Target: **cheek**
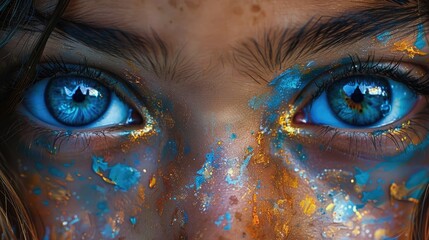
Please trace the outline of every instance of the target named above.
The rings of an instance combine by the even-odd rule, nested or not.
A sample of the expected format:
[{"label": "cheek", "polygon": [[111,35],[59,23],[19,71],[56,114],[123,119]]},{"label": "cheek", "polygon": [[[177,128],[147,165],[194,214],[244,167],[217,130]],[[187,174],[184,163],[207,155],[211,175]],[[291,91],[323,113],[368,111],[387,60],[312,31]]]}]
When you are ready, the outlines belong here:
[{"label": "cheek", "polygon": [[92,139],[92,143],[85,148],[74,148],[72,141],[63,142],[60,148],[54,154],[47,145],[35,144],[25,150],[17,151],[12,159],[19,159],[17,167],[25,188],[31,209],[41,217],[46,227],[45,231],[51,236],[86,236],[91,235],[106,239],[118,237],[119,233],[133,227],[142,216],[153,216],[157,215],[154,204],[162,190],[160,184],[161,180],[157,170],[162,153],[159,149],[161,139],[156,136],[147,139],[133,142],[128,140],[125,144],[117,144],[115,148],[109,148],[102,150],[98,147],[92,148],[107,139]]}]

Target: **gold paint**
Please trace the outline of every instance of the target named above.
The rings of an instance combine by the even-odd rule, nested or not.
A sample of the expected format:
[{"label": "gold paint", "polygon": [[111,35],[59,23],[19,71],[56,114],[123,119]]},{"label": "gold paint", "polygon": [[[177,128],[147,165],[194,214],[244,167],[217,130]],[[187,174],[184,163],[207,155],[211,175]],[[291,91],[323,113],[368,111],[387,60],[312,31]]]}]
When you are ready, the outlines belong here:
[{"label": "gold paint", "polygon": [[107,176],[106,178],[100,170],[99,168],[96,173],[96,174],[102,178],[102,180],[106,182],[107,183],[114,185],[116,185],[116,183],[108,178]]},{"label": "gold paint", "polygon": [[414,46],[412,42],[411,44],[409,41],[404,40],[399,42],[394,43],[393,49],[394,51],[398,51],[405,52],[410,58],[414,58],[416,55],[420,56],[424,56],[428,54],[422,51],[421,51]]},{"label": "gold paint", "polygon": [[279,118],[278,122],[281,127],[282,130],[290,136],[295,136],[300,134],[300,129],[298,128],[292,127],[292,121],[296,111],[296,109],[293,105],[289,105],[289,109],[285,112],[282,112],[282,113]]},{"label": "gold paint", "polygon": [[316,211],[317,207],[316,208],[316,203],[315,199],[310,197],[307,195],[304,200],[303,199],[300,203],[300,205],[305,215],[309,216],[313,215]]},{"label": "gold paint", "polygon": [[326,208],[325,210],[328,212],[330,212],[334,209],[335,205],[336,204],[330,203]]},{"label": "gold paint", "polygon": [[149,188],[152,189],[155,187],[157,181],[155,177],[155,175],[153,175],[149,182]]},{"label": "gold paint", "polygon": [[261,147],[263,139],[264,133],[263,131],[259,131],[256,136],[256,139],[258,147],[258,154],[255,155],[254,159],[255,163],[259,164],[263,164],[265,165],[269,163],[269,157],[265,156],[265,155],[263,152],[263,148]]},{"label": "gold paint", "polygon": [[393,199],[401,201],[409,201],[417,204],[418,202],[418,200],[414,198],[408,197],[414,190],[415,189],[407,189],[404,182],[399,185],[396,183],[392,183],[390,186],[390,195]]},{"label": "gold paint", "polygon": [[256,199],[256,195],[254,192],[253,197],[253,204],[254,204],[252,212],[252,224],[255,225],[259,225],[260,223],[259,217],[257,211],[256,203],[257,197]]},{"label": "gold paint", "polygon": [[74,180],[74,179],[70,173],[67,173],[65,180],[71,182],[75,181]]},{"label": "gold paint", "polygon": [[374,234],[374,239],[376,240],[380,240],[385,239],[386,235],[386,230],[384,229],[377,229]]}]

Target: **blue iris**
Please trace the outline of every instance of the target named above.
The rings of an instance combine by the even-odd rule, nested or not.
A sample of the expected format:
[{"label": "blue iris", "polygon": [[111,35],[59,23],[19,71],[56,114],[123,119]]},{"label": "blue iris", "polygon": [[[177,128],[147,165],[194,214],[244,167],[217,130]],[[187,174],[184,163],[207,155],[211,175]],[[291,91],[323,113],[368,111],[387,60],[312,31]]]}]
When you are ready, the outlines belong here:
[{"label": "blue iris", "polygon": [[307,105],[304,109],[307,121],[314,124],[331,126],[337,128],[363,128],[361,127],[374,128],[384,126],[395,122],[405,117],[413,108],[416,104],[419,96],[407,86],[399,82],[385,77],[373,75],[357,75],[338,80],[332,84],[315,99],[311,104]]},{"label": "blue iris", "polygon": [[111,98],[110,91],[105,87],[96,81],[89,78],[77,76],[60,77],[51,79],[46,87],[45,94],[45,102],[49,111],[57,121],[65,125],[74,127],[88,125],[101,117],[106,111],[110,103]]},{"label": "blue iris", "polygon": [[331,85],[327,91],[328,103],[338,119],[348,124],[356,126],[369,126],[379,121],[390,112],[392,102],[390,85],[386,79],[378,76],[354,76],[354,77],[343,79]]}]

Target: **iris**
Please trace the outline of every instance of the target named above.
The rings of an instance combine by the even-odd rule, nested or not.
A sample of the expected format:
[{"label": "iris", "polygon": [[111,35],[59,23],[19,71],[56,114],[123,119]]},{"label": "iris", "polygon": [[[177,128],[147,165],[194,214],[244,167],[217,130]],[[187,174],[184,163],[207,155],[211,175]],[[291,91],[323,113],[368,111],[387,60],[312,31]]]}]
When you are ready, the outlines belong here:
[{"label": "iris", "polygon": [[101,117],[106,111],[109,106],[111,99],[110,90],[105,87],[96,81],[82,76],[65,76],[57,78],[52,78],[46,87],[45,92],[45,103],[52,116],[59,122],[65,125],[74,127],[88,125]]},{"label": "iris", "polygon": [[392,97],[390,85],[385,78],[377,76],[355,76],[340,80],[331,85],[327,90],[327,96],[329,105],[337,118],[345,123],[357,126],[366,126],[373,125],[388,115],[391,109],[392,101]]}]

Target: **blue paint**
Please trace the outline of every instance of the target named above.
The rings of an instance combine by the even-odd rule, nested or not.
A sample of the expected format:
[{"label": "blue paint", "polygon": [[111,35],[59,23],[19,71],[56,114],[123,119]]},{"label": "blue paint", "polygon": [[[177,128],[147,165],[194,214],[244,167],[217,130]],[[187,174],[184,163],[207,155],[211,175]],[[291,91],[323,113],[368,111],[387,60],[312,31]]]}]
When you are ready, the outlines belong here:
[{"label": "blue paint", "polygon": [[232,133],[230,137],[231,140],[235,140],[237,137],[238,136],[234,133]]},{"label": "blue paint", "polygon": [[140,172],[136,169],[122,164],[115,164],[110,170],[109,179],[115,183],[121,190],[128,190],[132,187],[138,184],[138,182],[141,176]]},{"label": "blue paint", "polygon": [[214,222],[216,226],[220,227],[223,223],[225,224],[223,228],[225,231],[231,230],[232,224],[232,217],[230,212],[228,211],[223,215],[219,216],[218,219]]},{"label": "blue paint", "polygon": [[426,39],[425,32],[423,24],[419,24],[417,28],[417,36],[415,44],[414,42],[415,47],[421,50],[426,46]]},{"label": "blue paint", "polygon": [[243,184],[242,180],[243,174],[248,165],[253,154],[249,154],[245,159],[240,167],[240,171],[238,176],[234,179],[233,179],[228,173],[225,179],[227,183],[231,185],[235,185],[239,184],[241,185]]},{"label": "blue paint", "polygon": [[360,169],[356,167],[355,170],[356,171],[355,178],[356,184],[362,187],[363,186],[365,186],[367,184],[370,177],[370,176],[369,172],[365,172]]},{"label": "blue paint", "polygon": [[164,146],[162,155],[162,159],[172,159],[176,158],[179,152],[178,147],[178,146],[175,140],[169,140],[165,146]]},{"label": "blue paint", "polygon": [[97,203],[97,209],[100,211],[97,213],[101,214],[109,212],[108,202],[106,201],[102,201]]},{"label": "blue paint", "polygon": [[92,170],[96,173],[102,172],[107,170],[108,168],[108,163],[104,161],[104,157],[92,156]]},{"label": "blue paint", "polygon": [[45,206],[48,206],[49,205],[49,201],[47,200],[45,200],[41,203]]},{"label": "blue paint", "polygon": [[232,221],[232,217],[229,211],[228,210],[225,214],[225,218],[227,223],[226,224],[224,227],[224,230],[231,230]]},{"label": "blue paint", "polygon": [[36,187],[32,189],[34,190],[32,192],[34,193],[32,194],[39,195],[43,192],[42,191],[40,187]]},{"label": "blue paint", "polygon": [[259,189],[261,188],[261,180],[258,180],[257,183],[256,188]]},{"label": "blue paint", "polygon": [[380,187],[382,186],[378,186],[375,190],[371,191],[366,191],[362,192],[362,201],[363,203],[374,202],[378,205],[383,204],[386,199],[385,191]]},{"label": "blue paint", "polygon": [[73,167],[75,163],[75,160],[72,160],[72,161],[68,163],[64,163],[63,166],[67,168]]},{"label": "blue paint", "polygon": [[136,225],[137,221],[136,217],[130,217],[130,219],[129,219],[131,224],[134,225]]},{"label": "blue paint", "polygon": [[104,238],[108,238],[112,239],[116,238],[119,233],[119,231],[117,230],[112,229],[112,228],[110,224],[106,224],[101,231],[101,233]]},{"label": "blue paint", "polygon": [[189,220],[189,219],[188,215],[186,211],[183,211],[183,220],[184,224],[187,224]]},{"label": "blue paint", "polygon": [[376,39],[384,45],[387,45],[388,43],[392,37],[392,36],[390,31],[386,31],[376,36]]},{"label": "blue paint", "polygon": [[202,189],[201,188],[202,184],[207,180],[212,177],[211,176],[208,172],[212,171],[213,168],[215,168],[214,162],[216,157],[214,150],[212,148],[212,151],[206,154],[205,161],[205,162],[202,167],[202,168],[197,171],[197,174],[195,178],[195,186],[196,190]]},{"label": "blue paint", "polygon": [[64,179],[66,177],[65,173],[64,173],[60,170],[57,168],[53,167],[49,167],[48,171],[49,173],[50,174],[55,177],[62,178]]},{"label": "blue paint", "polygon": [[268,96],[267,94],[263,94],[265,95],[255,96],[253,97],[249,100],[248,105],[252,110],[257,110],[261,108],[266,102],[268,98]]},{"label": "blue paint", "polygon": [[423,187],[423,185],[426,185],[429,181],[429,175],[428,170],[422,170],[412,175],[408,180],[405,185],[406,188],[408,189],[412,189],[419,186]]},{"label": "blue paint", "polygon": [[222,223],[224,219],[224,216],[222,215],[220,216],[219,216],[217,220],[214,221],[216,222],[214,222],[216,226],[218,226],[219,227]]},{"label": "blue paint", "polygon": [[103,157],[92,156],[92,161],[93,159],[92,168],[93,171],[98,174],[102,173],[105,178],[109,172],[108,179],[116,185],[120,190],[127,191],[132,187],[138,184],[141,174],[138,170],[129,166],[122,164],[117,164],[111,167],[109,167],[107,162],[105,162]]}]

